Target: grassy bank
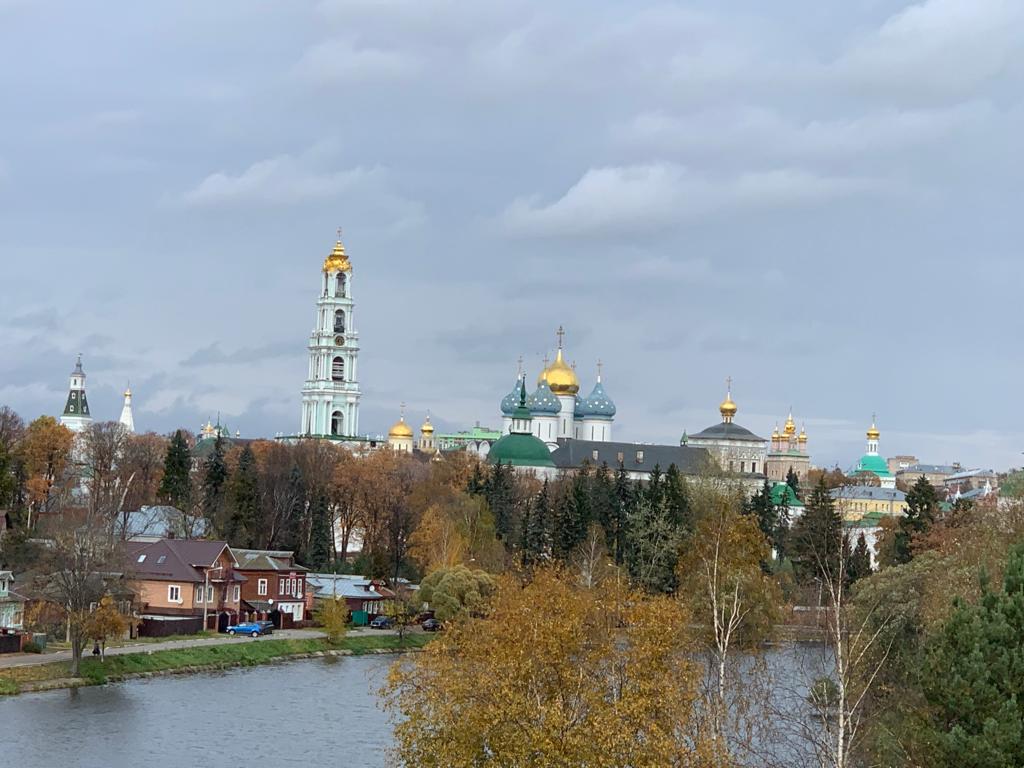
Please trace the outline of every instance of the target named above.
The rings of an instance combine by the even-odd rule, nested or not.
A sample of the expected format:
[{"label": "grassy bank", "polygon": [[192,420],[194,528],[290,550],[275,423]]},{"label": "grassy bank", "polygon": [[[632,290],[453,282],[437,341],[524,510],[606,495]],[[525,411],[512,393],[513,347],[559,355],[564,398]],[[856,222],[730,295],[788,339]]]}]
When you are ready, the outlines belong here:
[{"label": "grassy bank", "polygon": [[70,677],[70,662],[58,662],[0,670],[0,695],[53,687],[69,687],[101,684],[140,675],[179,672],[198,671],[236,666],[252,666],[297,656],[329,652],[356,655],[385,651],[398,651],[423,647],[432,637],[422,634],[407,635],[400,644],[398,636],[388,635],[349,637],[333,645],[323,638],[300,639],[263,639],[258,641],[147,652],[143,650],[136,653],[109,656],[104,662],[89,657],[82,659],[79,678]]}]

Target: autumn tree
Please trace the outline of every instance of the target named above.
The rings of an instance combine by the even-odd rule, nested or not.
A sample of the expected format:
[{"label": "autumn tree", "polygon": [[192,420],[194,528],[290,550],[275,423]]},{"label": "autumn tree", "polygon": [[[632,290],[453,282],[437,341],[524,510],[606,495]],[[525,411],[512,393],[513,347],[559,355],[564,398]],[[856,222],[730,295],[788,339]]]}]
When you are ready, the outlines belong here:
[{"label": "autumn tree", "polygon": [[[395,757],[402,766],[459,768],[489,764],[511,766],[587,766],[595,768],[626,766],[678,766],[698,764],[698,750],[687,727],[693,717],[698,672],[686,652],[687,613],[676,600],[616,592],[612,581],[595,590],[579,590],[560,574],[541,567],[525,587],[512,578],[503,580],[490,611],[484,618],[459,620],[421,652],[393,666],[384,694],[395,721]],[[617,604],[631,606],[620,630],[609,608]]]},{"label": "autumn tree", "polygon": [[83,631],[86,637],[96,641],[100,647],[101,659],[105,661],[105,653],[108,640],[122,637],[128,632],[131,625],[130,619],[119,611],[117,605],[109,594],[103,596],[92,612],[85,618]]},{"label": "autumn tree", "polygon": [[[156,504],[163,478],[165,457],[168,441],[163,437],[152,432],[141,434],[128,434],[119,470],[122,477],[131,477],[132,481],[128,484],[122,508],[123,512],[138,510],[142,507]],[[174,504],[179,510],[185,507]]]},{"label": "autumn tree", "polygon": [[337,598],[324,598],[313,615],[317,624],[323,628],[329,642],[337,644],[344,638],[349,618],[349,611],[344,601]]},{"label": "autumn tree", "polygon": [[20,443],[19,452],[26,476],[25,486],[28,498],[28,515],[25,528],[32,531],[40,517],[53,511],[55,507],[64,501],[77,479],[69,470],[73,438],[73,433],[50,416],[41,416],[29,424]]},{"label": "autumn tree", "polygon": [[778,588],[761,566],[770,558],[770,549],[756,517],[742,513],[743,501],[739,494],[708,487],[703,489],[696,501],[697,528],[679,566],[680,595],[701,629],[698,636],[707,652],[714,683],[706,704],[715,754],[725,764],[738,745],[730,745],[730,734],[737,732],[730,721],[730,714],[741,710],[736,704],[748,682],[732,660],[735,648],[755,648],[768,637],[777,618],[781,598]]}]

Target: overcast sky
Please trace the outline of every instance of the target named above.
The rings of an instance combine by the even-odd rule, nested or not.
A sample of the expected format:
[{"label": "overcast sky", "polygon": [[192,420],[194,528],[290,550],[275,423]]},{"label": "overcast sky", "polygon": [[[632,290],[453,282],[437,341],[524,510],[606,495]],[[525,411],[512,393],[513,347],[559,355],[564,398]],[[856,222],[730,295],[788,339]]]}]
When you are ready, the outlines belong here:
[{"label": "overcast sky", "polygon": [[1021,463],[1024,411],[1018,407],[1024,337],[1021,188],[1024,126],[1024,3],[1019,0],[776,0],[710,0],[684,3],[377,0],[57,3],[44,0],[0,0],[0,397],[28,418],[61,411],[76,352],[83,352],[94,418],[118,418],[121,389],[131,380],[138,429],[194,428],[216,414],[249,437],[296,431],[321,264],[340,224],[355,272],[364,430],[386,431],[404,399],[416,424],[428,408],[443,428],[499,423],[498,401],[512,386],[520,353],[533,378],[561,323],[587,394],[601,357],[620,439],[670,443],[717,421],[726,376],[733,376],[738,422],[766,436],[792,405],[798,423],[806,421],[814,463],[848,466],[863,452],[864,430],[877,410],[884,453],[1002,468]]}]

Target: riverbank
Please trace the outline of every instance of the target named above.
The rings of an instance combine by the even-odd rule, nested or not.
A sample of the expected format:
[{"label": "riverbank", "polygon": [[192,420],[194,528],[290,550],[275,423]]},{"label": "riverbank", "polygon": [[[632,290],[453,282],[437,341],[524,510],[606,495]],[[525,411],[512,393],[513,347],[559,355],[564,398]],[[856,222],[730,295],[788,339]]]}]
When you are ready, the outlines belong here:
[{"label": "riverbank", "polygon": [[82,659],[78,678],[70,676],[70,662],[58,662],[0,670],[0,695],[10,695],[25,692],[96,685],[134,678],[173,674],[187,674],[243,666],[252,666],[290,659],[417,651],[433,638],[428,635],[416,633],[407,635],[401,640],[395,635],[358,636],[346,637],[334,645],[324,638],[278,639],[266,638],[250,642],[132,653],[110,656],[105,661],[89,658]]}]

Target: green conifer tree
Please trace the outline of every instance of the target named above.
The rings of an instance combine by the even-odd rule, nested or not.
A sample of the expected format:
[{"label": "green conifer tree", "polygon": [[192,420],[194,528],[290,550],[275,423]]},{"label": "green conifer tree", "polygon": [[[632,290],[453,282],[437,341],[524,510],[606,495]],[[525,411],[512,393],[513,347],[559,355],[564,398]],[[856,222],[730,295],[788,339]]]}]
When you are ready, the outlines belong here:
[{"label": "green conifer tree", "polygon": [[895,560],[899,564],[910,562],[913,556],[912,549],[912,538],[927,532],[938,517],[939,511],[939,497],[934,487],[922,474],[906,494],[907,511],[905,515],[899,519],[894,539]]},{"label": "green conifer tree", "polygon": [[228,471],[224,456],[225,452],[224,442],[218,433],[214,441],[213,450],[204,463],[202,489],[202,507],[204,516],[211,527],[223,536],[226,525],[224,515],[226,488],[228,477]]},{"label": "green conifer tree", "polygon": [[158,491],[158,495],[163,502],[184,511],[189,511],[191,499],[191,484],[190,479],[191,455],[186,441],[181,429],[175,431],[168,445],[165,456],[164,473]]},{"label": "green conifer tree", "polygon": [[306,518],[307,502],[305,485],[301,470],[297,464],[293,466],[289,474],[288,489],[287,493],[290,500],[286,518],[282,523],[281,540],[282,547],[293,552],[297,561],[301,562],[305,561],[305,538],[304,534]]},{"label": "green conifer tree", "polygon": [[982,600],[974,606],[958,599],[954,613],[937,639],[931,643],[922,677],[924,693],[933,710],[929,727],[932,740],[938,745],[942,766],[969,766],[973,768],[1007,768],[1024,765],[1024,544],[1018,544],[1010,553],[1005,570],[1002,591],[992,591],[984,580]]},{"label": "green conifer tree", "polygon": [[240,454],[237,467],[229,482],[227,526],[223,534],[230,545],[245,548],[253,548],[261,546],[260,515],[261,511],[258,469],[252,449],[247,443]]},{"label": "green conifer tree", "polygon": [[693,522],[690,507],[688,491],[685,480],[674,463],[671,463],[665,474],[663,482],[663,497],[667,513],[675,526],[685,535],[691,534],[693,529]]},{"label": "green conifer tree", "polygon": [[803,514],[793,528],[789,547],[796,577],[800,583],[809,584],[816,578],[836,579],[840,573],[842,552],[842,521],[823,476],[814,488]]},{"label": "green conifer tree", "polygon": [[552,513],[551,509],[548,483],[546,478],[542,487],[536,496],[525,520],[523,535],[522,557],[525,565],[531,565],[549,560],[552,554]]},{"label": "green conifer tree", "polygon": [[853,583],[860,579],[870,576],[873,572],[870,555],[865,535],[862,533],[858,536],[856,545],[851,554],[847,570],[848,574],[849,583]]},{"label": "green conifer tree", "polygon": [[798,499],[802,499],[800,491],[800,485],[798,476],[792,467],[790,467],[787,473],[785,482],[794,492]]},{"label": "green conifer tree", "polygon": [[559,496],[554,506],[554,521],[552,537],[553,556],[560,559],[566,559],[586,537],[589,521],[585,517],[580,507],[574,483]]},{"label": "green conifer tree", "polygon": [[315,571],[325,571],[331,567],[334,551],[328,500],[325,494],[321,492],[316,494],[311,505],[310,514],[310,535],[308,560],[307,565]]}]

